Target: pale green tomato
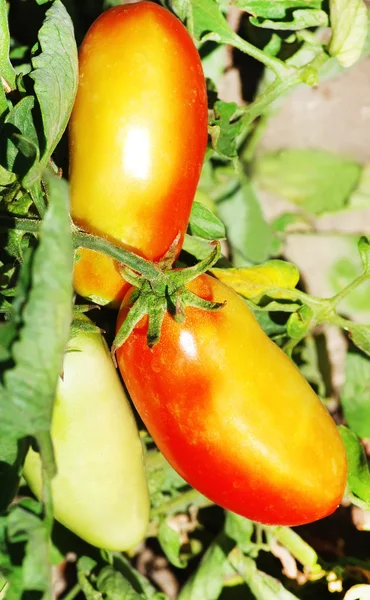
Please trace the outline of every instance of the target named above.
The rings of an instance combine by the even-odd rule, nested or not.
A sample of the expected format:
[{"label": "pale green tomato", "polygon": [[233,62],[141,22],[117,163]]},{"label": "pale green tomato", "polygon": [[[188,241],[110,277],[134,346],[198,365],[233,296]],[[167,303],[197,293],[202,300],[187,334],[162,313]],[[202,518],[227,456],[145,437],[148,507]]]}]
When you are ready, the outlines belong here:
[{"label": "pale green tomato", "polygon": [[[52,483],[55,518],[72,531],[91,544],[102,548],[120,551],[130,549],[142,540],[146,532],[149,516],[149,500],[145,472],[142,446],[133,414],[103,338],[99,333],[80,332],[70,341],[64,361],[63,376],[59,381],[52,422],[52,436],[58,472]],[[32,491],[40,498],[41,488],[41,468],[39,454],[30,449],[24,467],[24,476]]]}]

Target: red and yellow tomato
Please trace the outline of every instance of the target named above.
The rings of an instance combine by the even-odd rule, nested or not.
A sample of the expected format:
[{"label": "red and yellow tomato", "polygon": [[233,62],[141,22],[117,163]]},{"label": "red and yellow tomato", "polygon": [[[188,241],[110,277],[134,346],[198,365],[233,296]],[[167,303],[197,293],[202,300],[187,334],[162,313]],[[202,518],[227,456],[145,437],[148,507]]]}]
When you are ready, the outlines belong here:
[{"label": "red and yellow tomato", "polygon": [[[159,342],[151,350],[146,343],[147,317],[143,318],[126,341],[117,351],[118,364],[134,404],[158,447],[177,472],[190,484],[219,505],[253,520],[267,524],[298,525],[322,518],[334,511],[341,499],[345,488],[347,464],[344,447],[334,422],[325,407],[290,359],[266,335],[243,300],[231,289],[209,275],[202,275],[188,285],[190,290],[205,299],[218,302],[226,301],[226,306],[217,312],[210,312],[187,306],[185,323],[178,323],[166,313]],[[127,313],[130,302],[130,291],[123,302],[118,321],[118,327]]]},{"label": "red and yellow tomato", "polygon": [[[180,251],[207,146],[207,103],[206,86],[199,55],[185,27],[171,12],[153,3],[144,1],[115,7],[103,13],[90,28],[81,46],[79,57],[79,86],[70,124],[70,185],[72,218],[77,225],[87,232],[98,235],[154,261],[161,259],[178,235],[177,251]],[[74,272],[75,289],[79,294],[101,304],[117,305],[128,286],[121,277],[117,263],[108,257],[88,249],[78,249]]]}]

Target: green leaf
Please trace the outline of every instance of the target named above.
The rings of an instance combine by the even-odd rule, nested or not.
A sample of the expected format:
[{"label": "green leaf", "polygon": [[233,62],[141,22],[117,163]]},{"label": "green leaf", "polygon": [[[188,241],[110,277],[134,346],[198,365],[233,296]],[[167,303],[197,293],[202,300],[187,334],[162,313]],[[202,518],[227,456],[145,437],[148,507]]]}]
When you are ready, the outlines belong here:
[{"label": "green leaf", "polygon": [[361,438],[370,438],[370,413],[369,408],[370,386],[370,359],[360,354],[349,352],[346,357],[346,365],[345,369],[346,377],[344,385],[341,392],[341,401],[346,421],[351,429]]},{"label": "green leaf", "polygon": [[97,579],[97,587],[107,600],[142,600],[142,595],[136,592],[128,581],[124,578],[122,574],[110,566],[105,566],[100,572]]},{"label": "green leaf", "polygon": [[220,534],[209,547],[203,557],[195,573],[189,578],[180,592],[177,600],[218,600],[223,587],[224,575],[229,570],[229,565],[227,557],[233,546],[233,542],[225,537],[223,534]]},{"label": "green leaf", "polygon": [[7,529],[8,537],[11,543],[25,543],[25,557],[22,564],[22,586],[24,590],[41,591],[48,592],[48,596],[51,597],[50,549],[48,536],[48,532],[43,522],[40,518],[40,504],[36,502],[28,500],[20,503],[11,511],[8,518]]},{"label": "green leaf", "polygon": [[257,302],[265,295],[272,295],[275,299],[284,298],[284,289],[290,290],[295,288],[300,278],[299,271],[295,265],[286,261],[278,260],[270,260],[263,264],[249,267],[239,268],[229,268],[225,269],[217,268],[212,268],[210,271],[221,281],[233,289],[242,296]]},{"label": "green leaf", "polygon": [[350,195],[357,184],[361,170],[359,165],[351,161],[331,153],[319,150],[287,150],[263,155],[255,162],[254,176],[260,185],[270,192],[274,193],[316,215],[342,210],[348,203]]},{"label": "green leaf", "polygon": [[248,554],[254,546],[254,544],[251,540],[254,530],[254,524],[250,520],[231,512],[227,511],[226,514],[226,519],[224,528],[225,534],[236,542],[241,551]]},{"label": "green leaf", "polygon": [[350,337],[355,345],[359,348],[370,357],[370,325],[350,324],[347,329]]},{"label": "green leaf", "polygon": [[25,440],[20,441],[15,438],[15,436],[2,433],[0,437],[0,513],[5,510],[13,499],[17,491],[23,462],[28,445]]},{"label": "green leaf", "polygon": [[274,313],[269,313],[269,312],[256,309],[252,306],[250,307],[256,319],[261,327],[269,337],[279,336],[277,335],[285,334],[286,330],[286,325],[273,319]]},{"label": "green leaf", "polygon": [[224,225],[217,216],[202,203],[194,201],[192,207],[189,224],[189,232],[194,236],[208,240],[224,239],[226,234]]},{"label": "green leaf", "polygon": [[24,154],[18,146],[19,137],[24,138],[31,144],[38,147],[38,135],[33,120],[33,110],[35,103],[34,97],[30,96],[26,96],[16,104],[6,117],[0,136],[0,162],[5,170],[13,172],[22,177],[25,175],[32,165],[34,160],[34,155],[30,157]]},{"label": "green leaf", "polygon": [[227,238],[231,245],[233,251],[234,263],[237,266],[243,266],[249,263],[258,263],[266,261],[269,256],[270,249],[272,242],[272,232],[264,217],[261,207],[255,194],[254,189],[249,181],[245,181],[234,193],[217,204],[218,212],[226,227],[227,233]]},{"label": "green leaf", "polygon": [[222,13],[220,5],[214,0],[191,0],[192,15],[194,34],[197,40],[202,40],[207,34],[207,39],[211,39],[219,43],[228,44],[232,44],[236,36],[236,35],[230,27]]},{"label": "green leaf", "polygon": [[288,10],[300,8],[321,9],[322,0],[274,0],[272,3],[271,0],[237,0],[237,6],[241,9],[251,14],[255,17],[259,17],[267,19],[284,19]]},{"label": "green leaf", "polygon": [[254,26],[268,29],[285,31],[283,30],[290,30],[294,31],[314,27],[328,26],[328,18],[325,12],[321,10],[311,10],[307,9],[305,10],[297,9],[292,12],[291,20],[287,21],[274,21],[269,19],[261,20],[255,17],[250,17],[250,21]]},{"label": "green leaf", "polygon": [[296,596],[292,594],[284,587],[280,581],[257,569],[255,561],[248,557],[243,555],[239,549],[235,548],[229,555],[229,560],[234,568],[247,584],[254,596],[259,600],[298,600]]},{"label": "green leaf", "polygon": [[90,557],[86,556],[83,556],[78,559],[77,566],[77,579],[83,593],[87,600],[101,600],[102,596],[100,592],[98,592],[94,586],[90,581],[89,578],[98,563]]},{"label": "green leaf", "polygon": [[360,57],[366,41],[368,30],[368,17],[366,3],[362,0],[330,0],[330,16],[332,32],[332,36],[329,46],[329,53],[337,58],[338,61],[342,66],[347,68],[353,65]]},{"label": "green leaf", "polygon": [[[28,596],[26,592],[43,592],[43,600],[51,600],[52,596],[51,573],[51,550],[48,532],[42,519],[42,504],[30,499],[25,499],[17,504],[12,506],[8,515],[0,517],[0,570],[5,576],[9,584],[6,596],[7,600],[19,600]],[[23,555],[23,562],[19,560]]]},{"label": "green leaf", "polygon": [[[358,183],[356,187],[352,193],[349,199],[349,208],[355,210],[359,210],[365,208],[369,208],[370,204],[370,164],[366,163],[362,168],[360,176]],[[370,30],[369,32],[369,40],[370,38]],[[336,62],[332,60],[329,62]]]},{"label": "green leaf", "polygon": [[208,256],[210,252],[210,246],[208,242],[203,239],[197,238],[188,234],[185,234],[183,245],[182,249],[190,254],[199,260],[201,260]]},{"label": "green leaf", "polygon": [[134,568],[126,557],[120,553],[112,552],[108,554],[115,570],[120,572],[124,577],[130,583],[134,590],[140,594],[140,598],[143,597],[148,600],[167,600],[167,596],[157,591],[147,578]]},{"label": "green leaf", "polygon": [[370,243],[369,239],[364,236],[362,236],[359,241],[358,244],[358,248],[363,267],[365,272],[368,272],[370,269]]},{"label": "green leaf", "polygon": [[370,510],[370,475],[366,455],[364,449],[355,433],[343,426],[339,426],[338,429],[345,446],[348,463],[347,485],[351,493],[352,493],[368,505],[368,510]]},{"label": "green leaf", "polygon": [[40,177],[50,157],[61,137],[67,125],[73,105],[77,89],[78,79],[78,66],[77,51],[72,22],[64,5],[60,0],[55,0],[46,13],[46,17],[38,35],[39,44],[41,48],[41,53],[32,59],[33,71],[28,75],[33,79],[35,93],[40,106],[43,128],[44,142],[40,164],[28,173],[24,185],[28,190]]},{"label": "green leaf", "polygon": [[46,179],[50,194],[50,204],[41,227],[39,245],[34,254],[32,269],[32,285],[28,300],[22,315],[24,323],[19,338],[12,347],[12,355],[16,365],[7,371],[4,378],[6,389],[1,390],[0,415],[3,432],[9,431],[21,437],[49,430],[56,386],[63,360],[63,353],[69,337],[69,330],[72,314],[72,280],[73,252],[68,207],[68,190],[66,182],[48,174]]},{"label": "green leaf", "polygon": [[172,564],[178,568],[185,568],[187,565],[187,561],[180,559],[181,544],[181,540],[180,533],[171,527],[165,518],[161,523],[159,527],[158,536],[158,540],[166,556],[170,562]]},{"label": "green leaf", "polygon": [[236,139],[240,132],[243,124],[241,120],[236,120],[235,122],[231,122],[237,108],[237,105],[233,102],[226,102],[218,100],[214,106],[215,119],[211,119],[209,128],[212,140],[214,150],[222,157],[230,159],[238,157]]},{"label": "green leaf", "polygon": [[[7,4],[4,0],[0,0],[0,71],[1,75],[12,88],[15,88],[15,72],[9,59],[10,36],[8,27],[7,8]],[[0,85],[2,88],[2,84],[0,81]]]},{"label": "green leaf", "polygon": [[289,318],[287,324],[287,334],[293,339],[300,339],[305,336],[312,326],[311,324],[313,316],[313,312],[311,308],[306,305],[304,305],[297,311],[293,313]]}]

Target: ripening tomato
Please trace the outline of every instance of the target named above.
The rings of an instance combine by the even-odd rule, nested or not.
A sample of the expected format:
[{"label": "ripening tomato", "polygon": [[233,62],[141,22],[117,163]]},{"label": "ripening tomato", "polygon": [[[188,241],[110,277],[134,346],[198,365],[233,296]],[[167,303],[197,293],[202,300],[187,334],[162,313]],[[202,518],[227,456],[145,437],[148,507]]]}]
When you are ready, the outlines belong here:
[{"label": "ripening tomato", "polygon": [[[89,543],[110,550],[128,550],[141,541],[145,535],[149,517],[149,498],[146,480],[142,447],[132,410],[110,356],[109,351],[101,334],[82,331],[70,340],[63,367],[63,375],[59,381],[53,413],[51,434],[56,458],[57,474],[52,481],[54,512],[56,519]],[[41,494],[41,467],[39,455],[31,449],[25,459],[24,476],[28,484],[38,498]]]},{"label": "ripening tomato", "polygon": [[[290,359],[266,335],[243,300],[231,289],[209,275],[202,275],[186,287],[207,300],[221,302],[226,300],[226,306],[217,312],[210,312],[187,306],[185,323],[178,324],[166,313],[159,342],[151,350],[146,344],[147,316],[141,321],[117,352],[118,363],[133,402],[157,445],[174,469],[190,484],[219,505],[246,517],[267,524],[298,525],[319,519],[331,513],[341,501],[346,481],[346,459],[344,447],[336,427],[325,407]],[[130,301],[130,291],[124,299],[118,321],[118,327],[127,312]]]},{"label": "ripening tomato", "polygon": [[[123,246],[150,260],[157,261],[162,258],[179,234],[177,250],[181,247],[207,146],[207,101],[205,81],[199,55],[186,29],[180,21],[167,10],[151,2],[144,1],[115,7],[103,13],[90,28],[80,49],[79,60],[80,75],[78,91],[70,123],[70,178],[71,212],[74,222],[87,232],[99,235]],[[88,249],[79,249],[74,272],[75,289],[79,294],[101,304],[118,305],[128,287],[119,273],[117,263],[108,257]]]}]

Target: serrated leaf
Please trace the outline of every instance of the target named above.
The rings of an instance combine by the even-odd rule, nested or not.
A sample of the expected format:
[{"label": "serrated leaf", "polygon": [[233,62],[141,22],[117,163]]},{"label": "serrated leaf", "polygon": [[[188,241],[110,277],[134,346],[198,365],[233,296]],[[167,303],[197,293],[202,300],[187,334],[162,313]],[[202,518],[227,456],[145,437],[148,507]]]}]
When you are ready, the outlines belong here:
[{"label": "serrated leaf", "polygon": [[180,592],[177,600],[217,600],[222,590],[223,586],[225,572],[228,572],[229,566],[227,556],[234,544],[231,540],[227,539],[223,534],[220,534],[209,547],[203,557],[195,573],[189,578]]},{"label": "serrated leaf", "polygon": [[110,554],[112,565],[116,571],[119,571],[138,593],[142,595],[146,600],[167,600],[167,596],[164,594],[157,591],[147,578],[134,568],[126,557],[122,553],[112,552]]},{"label": "serrated leaf", "polygon": [[370,357],[370,325],[352,324],[348,328],[348,333],[354,344]]},{"label": "serrated leaf", "polygon": [[77,566],[77,579],[82,591],[85,596],[87,600],[101,600],[101,593],[97,591],[93,584],[90,582],[89,578],[92,572],[96,568],[97,562],[90,557],[86,556],[83,556],[78,559]]},{"label": "serrated leaf", "polygon": [[370,413],[369,408],[370,386],[370,359],[360,354],[349,352],[346,357],[346,363],[345,370],[346,376],[344,385],[341,391],[340,399],[346,421],[351,429],[361,438],[370,438]]},{"label": "serrated leaf", "polygon": [[142,600],[142,596],[134,590],[130,583],[125,579],[121,573],[110,566],[105,566],[100,572],[97,579],[97,587],[107,600]]},{"label": "serrated leaf", "polygon": [[226,227],[228,241],[231,245],[233,253],[233,261],[236,266],[242,266],[249,263],[259,263],[268,259],[272,242],[272,232],[264,217],[260,204],[257,198],[252,184],[247,180],[228,197],[217,203],[217,209],[219,215]]},{"label": "serrated leaf", "polygon": [[33,79],[35,93],[40,107],[43,126],[44,145],[41,150],[42,158],[39,164],[28,173],[23,185],[28,189],[39,179],[50,157],[61,137],[67,125],[76,94],[78,81],[78,68],[77,49],[74,34],[73,24],[65,7],[60,0],[55,0],[47,11],[44,22],[39,32],[38,37],[41,53],[32,59],[33,71],[28,75]]},{"label": "serrated leaf", "polygon": [[[8,25],[7,5],[5,0],[1,0],[0,3],[0,72],[7,82],[12,88],[15,88],[15,72],[9,59],[10,37]],[[0,85],[2,88],[2,84],[0,81]]]},{"label": "serrated leaf", "polygon": [[251,309],[256,319],[261,327],[269,337],[279,336],[286,333],[286,325],[273,319],[277,316],[274,312],[270,313],[266,311],[255,309],[252,305]]},{"label": "serrated leaf", "polygon": [[20,477],[20,473],[26,450],[28,446],[25,441],[20,442],[12,435],[6,435],[2,434],[0,437],[0,513],[5,510],[13,499],[17,491]]},{"label": "serrated leaf", "polygon": [[210,252],[210,246],[208,242],[203,239],[197,238],[188,234],[185,234],[183,245],[182,249],[190,254],[196,258],[196,259],[201,260],[208,256]]},{"label": "serrated leaf", "polygon": [[208,240],[224,239],[226,234],[224,225],[214,213],[202,203],[194,201],[192,207],[188,229],[191,235]]},{"label": "serrated leaf", "polygon": [[255,544],[251,540],[254,530],[254,525],[252,521],[234,513],[227,511],[224,529],[226,535],[235,541],[243,553],[249,553]]},{"label": "serrated leaf", "polygon": [[13,173],[7,170],[1,165],[0,166],[0,186],[7,186],[13,183],[16,179],[16,175]]},{"label": "serrated leaf", "polygon": [[230,159],[237,157],[237,150],[236,139],[240,132],[243,124],[241,120],[231,122],[233,116],[237,108],[236,102],[226,102],[218,100],[215,104],[214,107],[215,118],[210,121],[210,125],[209,127],[214,150],[221,156]]},{"label": "serrated leaf", "polygon": [[180,533],[171,527],[167,520],[162,520],[162,521],[159,527],[158,536],[158,540],[161,546],[163,551],[171,564],[178,568],[185,568],[187,565],[187,561],[181,559],[180,555],[181,545],[181,540]]},{"label": "serrated leaf", "polygon": [[32,504],[23,502],[19,503],[9,514],[7,525],[7,534],[11,543],[25,543],[25,557],[22,564],[22,586],[24,590],[30,590],[47,592],[47,597],[51,598],[50,548],[47,528],[40,517],[40,505],[34,501]]},{"label": "serrated leaf", "polygon": [[28,300],[22,315],[24,325],[21,330],[19,340],[14,344],[11,352],[16,365],[7,371],[4,378],[6,389],[2,391],[0,405],[0,415],[3,431],[10,431],[21,437],[49,430],[55,391],[59,374],[62,366],[64,350],[68,340],[72,311],[72,280],[73,252],[68,207],[68,190],[67,183],[49,174],[47,180],[50,191],[50,204],[41,227],[39,245],[34,254],[32,269],[32,284]]},{"label": "serrated leaf", "polygon": [[[278,260],[271,260],[264,264],[250,267],[225,269],[215,268],[211,269],[212,274],[244,297],[256,301],[264,295],[268,294],[268,290],[274,290],[274,298],[284,297],[283,289],[294,289],[299,281],[300,275],[296,266],[286,261]],[[282,290],[280,297],[277,288],[281,288]]]},{"label": "serrated leaf", "polygon": [[26,174],[28,170],[33,164],[34,156],[30,158],[23,154],[17,144],[18,136],[22,136],[28,140],[33,145],[38,146],[38,135],[33,120],[33,109],[35,104],[35,100],[33,96],[26,96],[16,104],[6,117],[0,136],[0,160],[3,167],[6,171],[10,171],[22,177]]},{"label": "serrated leaf", "polygon": [[274,0],[272,3],[271,0],[237,0],[237,6],[244,11],[249,13],[256,17],[260,17],[266,19],[283,19],[286,15],[287,11],[294,9],[301,8],[321,9],[322,0]]},{"label": "serrated leaf", "polygon": [[336,58],[341,65],[347,68],[353,65],[360,57],[365,44],[368,32],[368,17],[366,3],[362,0],[330,0],[330,18],[332,31],[332,35],[329,47],[329,53]]},{"label": "serrated leaf", "polygon": [[250,17],[250,21],[254,26],[262,28],[283,31],[288,30],[295,31],[312,27],[320,27],[328,25],[328,18],[325,12],[321,10],[309,9],[304,10],[298,9],[292,12],[291,20],[287,21],[276,21],[269,19],[260,20],[259,18],[254,17]]},{"label": "serrated leaf", "polygon": [[310,213],[317,215],[336,211],[344,209],[349,201],[350,195],[356,186],[361,172],[360,166],[356,163],[329,152],[318,150],[287,150],[263,155],[256,161],[254,169],[254,177],[263,188],[291,202],[300,206]]},{"label": "serrated leaf", "polygon": [[343,426],[339,426],[338,428],[344,444],[345,446],[348,463],[347,486],[352,493],[368,505],[368,510],[370,510],[370,476],[368,464],[364,449],[355,433]]},{"label": "serrated leaf", "polygon": [[[171,0],[170,5],[174,13],[178,16],[181,21],[185,22],[186,19],[191,9],[191,0]],[[122,0],[119,0],[119,4],[120,2]]]},{"label": "serrated leaf", "polygon": [[219,43],[232,44],[236,36],[236,35],[230,27],[222,13],[221,8],[216,0],[191,0],[192,16],[194,32],[196,39],[201,40],[206,35],[211,33],[211,38]]}]

